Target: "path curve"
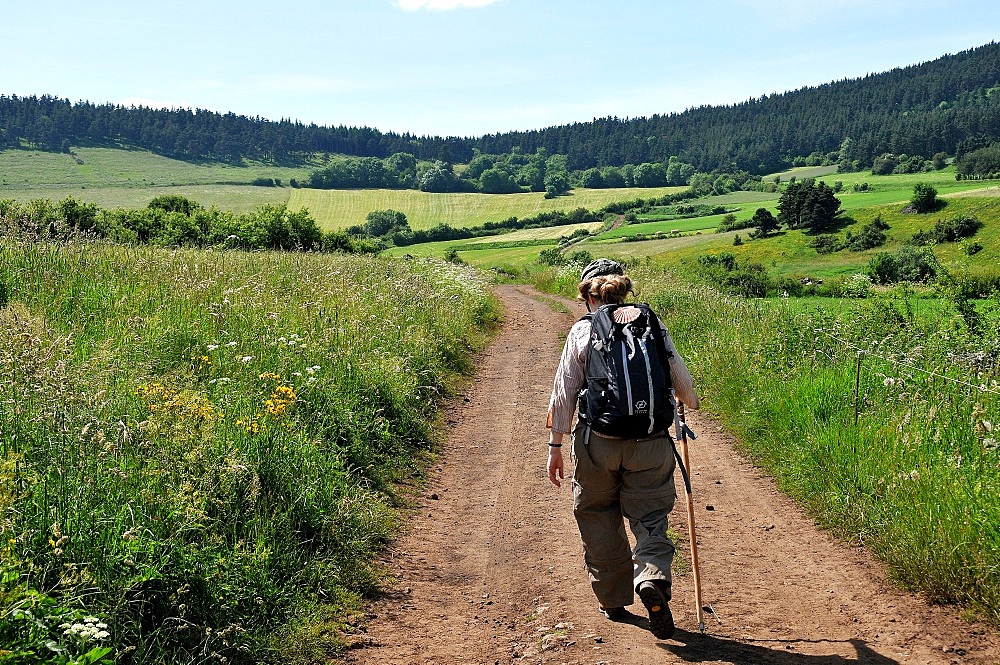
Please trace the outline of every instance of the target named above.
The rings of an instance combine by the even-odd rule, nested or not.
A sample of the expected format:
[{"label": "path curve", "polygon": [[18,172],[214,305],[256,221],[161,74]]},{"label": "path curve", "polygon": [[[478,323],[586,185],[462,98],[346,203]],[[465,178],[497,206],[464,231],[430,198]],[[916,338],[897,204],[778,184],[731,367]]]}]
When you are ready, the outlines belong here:
[{"label": "path curve", "polygon": [[[385,559],[398,581],[374,607],[346,655],[347,662],[376,664],[557,663],[576,664],[697,663],[842,665],[853,664],[933,663],[1000,664],[1000,637],[995,630],[961,620],[953,608],[930,607],[919,597],[890,587],[881,566],[864,551],[833,539],[810,522],[762,473],[734,452],[733,441],[714,421],[692,412],[687,420],[700,437],[691,447],[703,601],[715,609],[718,621],[708,614],[706,635],[697,632],[691,574],[675,573],[673,610],[678,630],[673,640],[657,641],[641,624],[612,623],[599,615],[582,563],[582,550],[572,513],[570,484],[555,489],[547,480],[544,420],[551,383],[566,333],[581,311],[570,301],[541,295],[526,287],[501,286],[496,289],[507,311],[500,337],[480,356],[476,381],[448,411],[449,438],[408,529]],[[687,534],[682,494],[670,519],[673,530]]]}]

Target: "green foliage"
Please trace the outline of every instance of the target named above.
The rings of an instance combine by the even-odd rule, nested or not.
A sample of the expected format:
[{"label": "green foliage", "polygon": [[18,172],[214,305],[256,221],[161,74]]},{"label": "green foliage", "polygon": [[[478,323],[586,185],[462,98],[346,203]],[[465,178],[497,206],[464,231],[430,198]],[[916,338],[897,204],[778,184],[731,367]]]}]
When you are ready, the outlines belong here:
[{"label": "green foliage", "polygon": [[[8,304],[0,310],[0,402],[18,407],[0,410],[3,521],[0,525],[0,637],[5,649],[40,650],[52,639],[68,658],[25,662],[94,662],[110,654],[86,649],[111,647],[117,663],[188,663],[193,652],[218,663],[282,662],[305,633],[291,628],[312,620],[321,605],[340,615],[378,588],[375,558],[399,523],[397,481],[418,474],[429,450],[437,395],[447,392],[456,373],[470,369],[471,355],[499,313],[485,283],[473,272],[438,261],[390,261],[377,258],[294,253],[214,252],[0,240],[0,273],[11,288]],[[87,616],[99,617],[109,635],[71,651],[62,623],[87,623]],[[31,617],[10,610],[31,609]]]},{"label": "green foliage", "polygon": [[877,216],[872,221],[862,226],[861,231],[857,234],[847,231],[845,240],[843,244],[852,251],[863,251],[876,248],[884,245],[887,239],[885,232],[889,229],[889,225],[882,220],[881,216]]},{"label": "green foliage", "polygon": [[320,189],[390,188],[397,188],[409,185],[415,169],[415,160],[412,155],[398,154],[386,161],[373,157],[349,158],[341,158],[334,160],[326,166],[311,173],[309,180],[309,187]]},{"label": "green foliage", "polygon": [[[147,207],[151,209],[158,209],[168,213],[173,212],[181,213],[189,217],[196,212],[204,208],[200,204],[183,196],[172,194],[154,197],[150,202]],[[68,202],[75,199],[67,199]],[[64,217],[68,216],[64,213]]]},{"label": "green foliage", "polygon": [[880,252],[872,258],[866,270],[866,274],[879,284],[890,284],[900,281],[920,283],[926,283],[942,272],[942,267],[930,248],[905,245],[894,253]]},{"label": "green foliage", "polygon": [[771,212],[765,208],[758,208],[751,219],[752,225],[755,229],[751,237],[758,238],[762,238],[776,231],[780,228],[777,220]]},{"label": "green foliage", "polygon": [[865,298],[869,296],[872,290],[873,280],[866,274],[860,272],[849,277],[844,283],[841,289],[843,296],[851,298]]},{"label": "green foliage", "polygon": [[820,233],[832,226],[842,203],[834,194],[832,189],[822,181],[818,185],[811,181],[802,181],[789,184],[778,201],[778,222],[790,228],[805,228],[815,233]]},{"label": "green foliage", "polygon": [[916,213],[927,213],[936,210],[941,206],[941,202],[937,197],[937,190],[932,186],[923,183],[919,183],[914,186],[913,195],[910,201],[910,205]]},{"label": "green foliage", "polygon": [[9,199],[0,201],[0,237],[40,240],[68,240],[81,237],[96,237],[118,243],[198,247],[218,246],[251,249],[312,250],[321,249],[322,232],[306,210],[291,212],[285,205],[263,205],[253,213],[236,214],[214,208],[206,209],[194,202],[178,196],[157,197],[145,210],[102,210],[91,204],[82,204],[73,199],[65,199],[56,207],[44,199],[21,204]]},{"label": "green foliage", "polygon": [[366,234],[374,238],[386,236],[396,232],[410,232],[410,228],[404,213],[392,210],[377,210],[368,213],[363,229]]},{"label": "green foliage", "polygon": [[425,171],[419,176],[418,185],[419,189],[424,192],[443,193],[468,191],[474,187],[463,183],[454,173],[451,166],[439,160],[430,168]]},{"label": "green foliage", "polygon": [[[1000,457],[996,424],[1000,417],[997,351],[1000,346],[1000,302],[979,303],[980,333],[969,331],[951,305],[914,300],[904,292],[859,300],[820,304],[735,299],[711,289],[687,287],[659,271],[633,269],[630,273],[672,333],[704,393],[714,395],[711,408],[739,438],[741,447],[819,522],[885,561],[893,578],[926,594],[932,601],[971,604],[993,623],[1000,623],[1000,587],[993,572],[1000,555],[1000,536],[982,525],[1000,523],[1000,502],[993,486]],[[862,350],[858,424],[854,424],[854,388],[858,347]]]},{"label": "green foliage", "polygon": [[955,162],[957,179],[992,179],[1000,177],[1000,143],[996,142],[987,146],[965,152],[958,157]]},{"label": "green foliage", "polygon": [[917,245],[925,245],[931,243],[937,243],[954,242],[975,235],[983,226],[982,222],[977,218],[973,216],[960,215],[953,218],[937,220],[933,228],[928,231],[922,230],[912,236],[911,243]]}]

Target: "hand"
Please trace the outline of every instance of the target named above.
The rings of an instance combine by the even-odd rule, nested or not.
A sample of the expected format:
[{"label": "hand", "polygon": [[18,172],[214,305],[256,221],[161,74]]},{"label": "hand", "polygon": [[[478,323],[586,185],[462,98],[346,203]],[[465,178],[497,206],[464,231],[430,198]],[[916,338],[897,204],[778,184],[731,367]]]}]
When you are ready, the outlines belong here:
[{"label": "hand", "polygon": [[550,481],[557,487],[561,487],[561,481],[564,477],[564,465],[562,451],[562,447],[553,447],[549,446],[549,451],[547,468]]}]

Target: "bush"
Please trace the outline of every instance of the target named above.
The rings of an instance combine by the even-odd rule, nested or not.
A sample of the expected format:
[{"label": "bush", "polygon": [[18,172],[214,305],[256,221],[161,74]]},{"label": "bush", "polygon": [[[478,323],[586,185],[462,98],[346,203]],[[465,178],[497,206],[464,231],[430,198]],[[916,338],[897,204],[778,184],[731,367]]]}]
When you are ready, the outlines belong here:
[{"label": "bush", "polygon": [[889,225],[887,224],[878,216],[871,222],[863,226],[861,230],[857,235],[852,235],[849,230],[846,235],[845,245],[852,251],[862,251],[875,248],[882,245],[886,242],[887,238],[885,231],[889,229]]},{"label": "bush", "polygon": [[934,187],[921,183],[914,185],[913,195],[910,201],[910,206],[918,213],[924,213],[931,212],[937,209],[941,206],[941,202],[937,197],[937,191]]},{"label": "bush", "polygon": [[963,250],[966,255],[972,256],[978,253],[984,249],[983,245],[978,241],[971,241],[973,242],[968,242],[963,245]]},{"label": "bush", "polygon": [[875,282],[879,284],[891,284],[899,281],[900,269],[899,260],[894,254],[887,252],[880,252],[871,259],[866,269],[865,273]]},{"label": "bush", "polygon": [[816,250],[820,254],[829,254],[837,251],[843,248],[837,235],[829,234],[820,234],[809,239],[808,245]]},{"label": "bush", "polygon": [[858,298],[867,298],[871,291],[873,283],[872,278],[863,273],[857,273],[848,278],[845,282],[842,288],[842,292],[845,297]]},{"label": "bush", "polygon": [[947,242],[952,242],[975,235],[983,225],[976,217],[961,215],[951,219],[937,221],[932,229],[928,231],[921,231],[912,236],[911,244],[918,245],[925,245],[932,242],[942,243]]}]

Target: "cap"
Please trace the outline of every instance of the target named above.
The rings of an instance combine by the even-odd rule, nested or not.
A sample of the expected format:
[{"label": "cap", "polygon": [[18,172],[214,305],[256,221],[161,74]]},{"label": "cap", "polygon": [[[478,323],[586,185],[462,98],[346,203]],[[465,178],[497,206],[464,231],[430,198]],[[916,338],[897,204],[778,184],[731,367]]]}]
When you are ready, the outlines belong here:
[{"label": "cap", "polygon": [[608,275],[624,275],[623,265],[613,260],[605,258],[599,258],[588,264],[583,270],[581,274],[581,282],[596,277]]}]

